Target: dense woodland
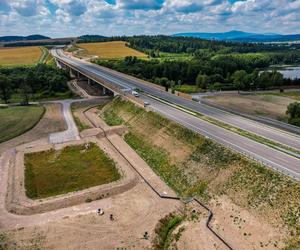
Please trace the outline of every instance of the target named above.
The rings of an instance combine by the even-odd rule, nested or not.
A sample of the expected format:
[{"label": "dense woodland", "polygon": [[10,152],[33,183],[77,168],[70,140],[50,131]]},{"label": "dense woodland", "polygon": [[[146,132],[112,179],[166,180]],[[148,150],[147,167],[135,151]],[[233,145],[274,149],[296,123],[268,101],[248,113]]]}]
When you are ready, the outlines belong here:
[{"label": "dense woodland", "polygon": [[0,68],[0,98],[6,103],[10,102],[14,98],[27,105],[29,101],[34,101],[40,99],[49,98],[57,96],[61,94],[69,95],[69,90],[67,85],[68,77],[67,72],[66,72],[55,67],[49,66],[45,64],[39,64],[35,66]]},{"label": "dense woodland", "polygon": [[[277,72],[267,72],[260,74],[260,71],[272,65],[281,64],[300,64],[300,47],[293,45],[242,43],[237,43],[217,41],[211,41],[194,38],[159,36],[137,36],[135,37],[123,37],[105,38],[99,39],[103,41],[116,40],[123,40],[128,41],[128,46],[144,52],[149,55],[149,60],[143,60],[132,57],[128,57],[123,60],[96,60],[96,63],[163,85],[167,87],[172,87],[184,84],[195,85],[204,90],[209,89],[238,89],[242,90],[259,89],[265,89],[273,87],[280,87],[284,85],[300,85],[300,80],[283,79],[283,76]],[[179,56],[177,60],[174,56],[171,60],[163,55],[167,53],[172,53]],[[183,61],[180,55],[185,54],[188,56]]]}]

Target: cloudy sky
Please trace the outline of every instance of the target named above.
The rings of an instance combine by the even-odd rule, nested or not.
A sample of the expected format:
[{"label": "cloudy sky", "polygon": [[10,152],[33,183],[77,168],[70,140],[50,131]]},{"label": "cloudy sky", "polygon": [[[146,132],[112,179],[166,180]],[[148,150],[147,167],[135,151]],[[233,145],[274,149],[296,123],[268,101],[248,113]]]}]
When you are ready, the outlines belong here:
[{"label": "cloudy sky", "polygon": [[56,37],[74,36],[86,34],[100,34],[108,36],[115,35],[151,34],[172,34],[182,32],[221,32],[236,29],[250,32],[271,33],[300,33],[300,0],[0,0],[0,35],[18,35],[41,34]]}]

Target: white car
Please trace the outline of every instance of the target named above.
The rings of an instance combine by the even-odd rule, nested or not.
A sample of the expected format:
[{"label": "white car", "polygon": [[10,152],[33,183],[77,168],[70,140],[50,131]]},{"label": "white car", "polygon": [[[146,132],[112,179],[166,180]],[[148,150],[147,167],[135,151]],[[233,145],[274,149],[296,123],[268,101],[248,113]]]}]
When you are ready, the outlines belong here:
[{"label": "white car", "polygon": [[139,97],[139,93],[135,91],[132,91],[132,95],[135,97]]}]

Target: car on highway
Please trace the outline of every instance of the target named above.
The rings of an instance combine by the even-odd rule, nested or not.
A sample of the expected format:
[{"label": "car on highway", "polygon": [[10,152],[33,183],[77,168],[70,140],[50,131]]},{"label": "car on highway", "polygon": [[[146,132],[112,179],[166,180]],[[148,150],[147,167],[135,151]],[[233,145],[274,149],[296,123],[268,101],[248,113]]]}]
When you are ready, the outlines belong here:
[{"label": "car on highway", "polygon": [[139,97],[139,93],[135,91],[132,91],[132,94],[133,96],[138,98]]}]

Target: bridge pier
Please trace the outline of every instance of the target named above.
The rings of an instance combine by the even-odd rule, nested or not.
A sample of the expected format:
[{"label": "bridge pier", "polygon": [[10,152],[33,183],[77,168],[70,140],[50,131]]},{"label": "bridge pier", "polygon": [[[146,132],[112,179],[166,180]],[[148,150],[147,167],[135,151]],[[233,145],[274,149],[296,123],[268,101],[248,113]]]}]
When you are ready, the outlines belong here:
[{"label": "bridge pier", "polygon": [[66,69],[69,73],[71,78],[77,78],[79,82],[80,81],[86,82],[87,85],[89,85],[89,88],[94,89],[96,93],[98,93],[99,96],[104,95],[106,95],[115,96],[119,94],[107,88],[101,83],[96,82],[84,75],[83,75],[78,71],[59,61],[60,60],[55,60],[59,68]]}]

